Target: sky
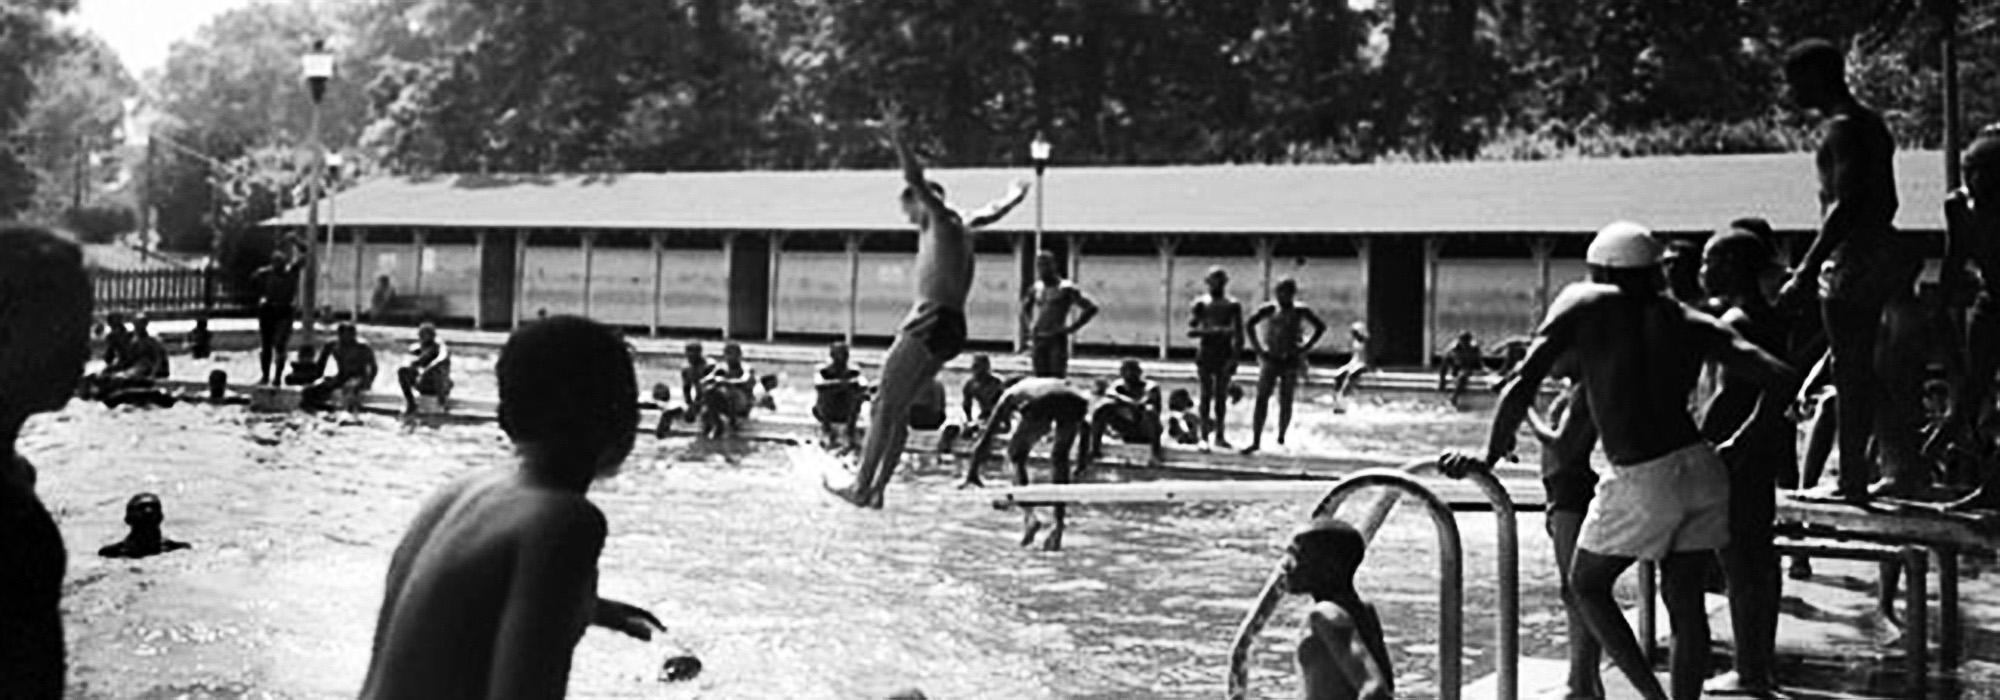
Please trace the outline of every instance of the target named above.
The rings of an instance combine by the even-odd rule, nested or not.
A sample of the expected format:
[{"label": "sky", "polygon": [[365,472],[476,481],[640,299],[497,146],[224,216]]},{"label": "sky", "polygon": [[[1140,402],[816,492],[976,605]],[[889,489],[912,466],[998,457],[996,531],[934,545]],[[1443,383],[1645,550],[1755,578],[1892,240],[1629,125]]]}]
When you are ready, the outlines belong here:
[{"label": "sky", "polygon": [[175,41],[191,38],[200,27],[220,12],[251,4],[251,0],[78,0],[77,10],[59,21],[65,24],[89,29],[105,40],[118,55],[135,79],[163,66],[170,47]]}]

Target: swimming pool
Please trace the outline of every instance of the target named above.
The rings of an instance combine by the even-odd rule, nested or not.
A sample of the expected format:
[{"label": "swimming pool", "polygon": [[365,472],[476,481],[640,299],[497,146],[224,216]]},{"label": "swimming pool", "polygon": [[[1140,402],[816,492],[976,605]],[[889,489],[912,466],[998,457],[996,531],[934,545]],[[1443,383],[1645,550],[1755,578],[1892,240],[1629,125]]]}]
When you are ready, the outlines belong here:
[{"label": "swimming pool", "polygon": [[[692,684],[662,684],[655,675],[669,648],[592,630],[576,651],[571,690],[578,697],[854,698],[917,686],[934,698],[1206,698],[1219,696],[1230,637],[1304,506],[1293,504],[1081,508],[1060,554],[1017,548],[1019,516],[955,500],[943,469],[917,469],[892,491],[886,512],[866,512],[835,504],[790,468],[779,450],[744,446],[713,448],[642,438],[623,475],[593,491],[613,528],[602,561],[601,594],[650,607],[703,658],[707,670]],[[480,425],[409,429],[383,417],[266,416],[227,406],[118,411],[80,402],[32,423],[22,448],[43,470],[39,490],[62,524],[72,556],[66,598],[74,697],[351,697],[365,671],[387,557],[423,495],[458,473],[506,462],[508,446],[496,427]],[[1402,512],[1381,533],[1360,584],[1390,622],[1390,644],[1406,697],[1430,695],[1436,618],[1430,534],[1423,517]],[[1466,514],[1468,675],[1490,672],[1494,597],[1491,515]],[[1523,520],[1523,651],[1553,656],[1562,638],[1555,583],[1537,518]],[[194,550],[136,562],[100,560],[94,549],[121,536],[122,500],[140,489],[163,495],[169,536],[194,542]],[[1281,613],[1257,654],[1259,697],[1295,695],[1290,662],[1291,614]]]}]

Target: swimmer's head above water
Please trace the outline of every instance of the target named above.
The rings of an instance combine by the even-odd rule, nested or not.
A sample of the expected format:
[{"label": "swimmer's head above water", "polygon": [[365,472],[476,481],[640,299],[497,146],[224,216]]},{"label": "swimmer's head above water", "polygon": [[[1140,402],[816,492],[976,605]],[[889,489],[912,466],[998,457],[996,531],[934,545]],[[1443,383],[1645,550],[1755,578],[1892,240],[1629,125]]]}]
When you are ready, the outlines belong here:
[{"label": "swimmer's head above water", "polygon": [[15,224],[0,224],[0,450],[8,451],[22,424],[33,414],[60,409],[70,397],[87,361],[92,297],[80,247],[68,237],[45,228]]},{"label": "swimmer's head above water", "polygon": [[502,428],[530,460],[540,455],[545,463],[571,470],[567,473],[550,475],[573,483],[614,474],[632,449],[637,415],[637,387],[631,352],[623,338],[602,324],[581,317],[561,315],[524,326],[509,337],[495,366],[499,387],[499,420]]},{"label": "swimmer's head above water", "polygon": [[1366,546],[1364,538],[1351,524],[1331,516],[1321,516],[1294,533],[1287,548],[1284,568],[1286,588],[1290,593],[1308,595],[1316,599],[1347,598],[1354,596],[1353,577],[1363,560]]},{"label": "swimmer's head above water", "polygon": [[1996,199],[2000,199],[2000,122],[1983,127],[1978,135],[1964,151],[1961,157],[1962,172],[1966,188],[1976,202],[1983,202],[1992,207]]},{"label": "swimmer's head above water", "polygon": [[157,495],[149,492],[141,492],[127,501],[124,523],[136,529],[144,528],[159,529],[164,519],[162,506]]}]

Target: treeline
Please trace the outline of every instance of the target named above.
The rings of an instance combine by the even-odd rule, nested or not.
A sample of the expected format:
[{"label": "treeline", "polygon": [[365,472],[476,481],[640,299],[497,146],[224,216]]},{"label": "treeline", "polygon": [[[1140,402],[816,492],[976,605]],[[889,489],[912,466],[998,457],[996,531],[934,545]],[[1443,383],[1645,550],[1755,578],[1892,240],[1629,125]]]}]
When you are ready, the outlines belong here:
[{"label": "treeline", "polygon": [[[887,104],[902,109],[930,139],[939,160],[950,165],[1023,164],[1028,140],[1039,130],[1056,146],[1056,163],[1362,162],[1386,159],[1536,158],[1789,150],[1811,143],[1813,123],[1786,107],[1777,67],[1786,45],[1810,35],[1851,46],[1854,83],[1910,147],[1941,141],[1940,46],[1949,13],[1956,12],[1968,129],[2000,114],[1994,62],[2000,0],[891,0],[362,0],[339,4],[277,0],[228,11],[174,49],[164,70],[143,80],[150,103],[168,117],[158,132],[233,165],[225,172],[184,156],[157,160],[149,196],[168,246],[205,248],[214,228],[238,228],[300,202],[310,106],[300,83],[298,57],[314,37],[327,37],[339,56],[339,73],[325,102],[322,139],[362,172],[564,172],[876,167],[892,161],[873,124]],[[0,0],[56,12],[64,0]]]}]

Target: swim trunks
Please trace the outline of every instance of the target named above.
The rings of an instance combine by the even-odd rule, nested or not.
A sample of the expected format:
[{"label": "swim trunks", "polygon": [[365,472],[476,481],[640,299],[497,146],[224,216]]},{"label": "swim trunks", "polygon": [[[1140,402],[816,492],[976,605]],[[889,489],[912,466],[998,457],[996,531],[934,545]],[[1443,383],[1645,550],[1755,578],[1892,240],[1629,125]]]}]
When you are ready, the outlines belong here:
[{"label": "swim trunks", "polygon": [[1628,466],[1611,465],[1597,485],[1595,497],[1582,525],[1577,547],[1595,554],[1657,561],[1674,552],[1695,552],[1719,549],[1729,544],[1729,474],[1712,447],[1704,440],[1651,460]]},{"label": "swim trunks", "polygon": [[1877,305],[1884,303],[1900,289],[1912,285],[1924,264],[1922,256],[1879,235],[1867,242],[1850,240],[1837,247],[1822,265],[1818,275],[1822,299]]},{"label": "swim trunks", "polygon": [[935,360],[942,362],[955,358],[962,352],[967,339],[967,324],[963,310],[927,301],[916,304],[900,329],[903,333],[921,342]]},{"label": "swim trunks", "polygon": [[920,430],[937,430],[946,422],[946,416],[941,407],[925,406],[912,406],[909,413],[908,424],[910,428]]},{"label": "swim trunks", "polygon": [[1236,347],[1230,338],[1204,337],[1199,340],[1195,361],[1198,372],[1205,374],[1233,375],[1237,365]]},{"label": "swim trunks", "polygon": [[1581,455],[1559,455],[1553,447],[1543,446],[1541,480],[1544,485],[1547,499],[1546,510],[1579,513],[1588,513],[1599,479],[1591,466],[1588,451]]},{"label": "swim trunks", "polygon": [[1034,338],[1030,351],[1033,376],[1046,377],[1062,378],[1066,377],[1069,346],[1067,335],[1048,338]]},{"label": "swim trunks", "polygon": [[1264,372],[1279,375],[1289,374],[1299,377],[1303,377],[1308,367],[1306,356],[1302,353],[1280,354],[1266,353],[1260,357],[1260,365]]}]

